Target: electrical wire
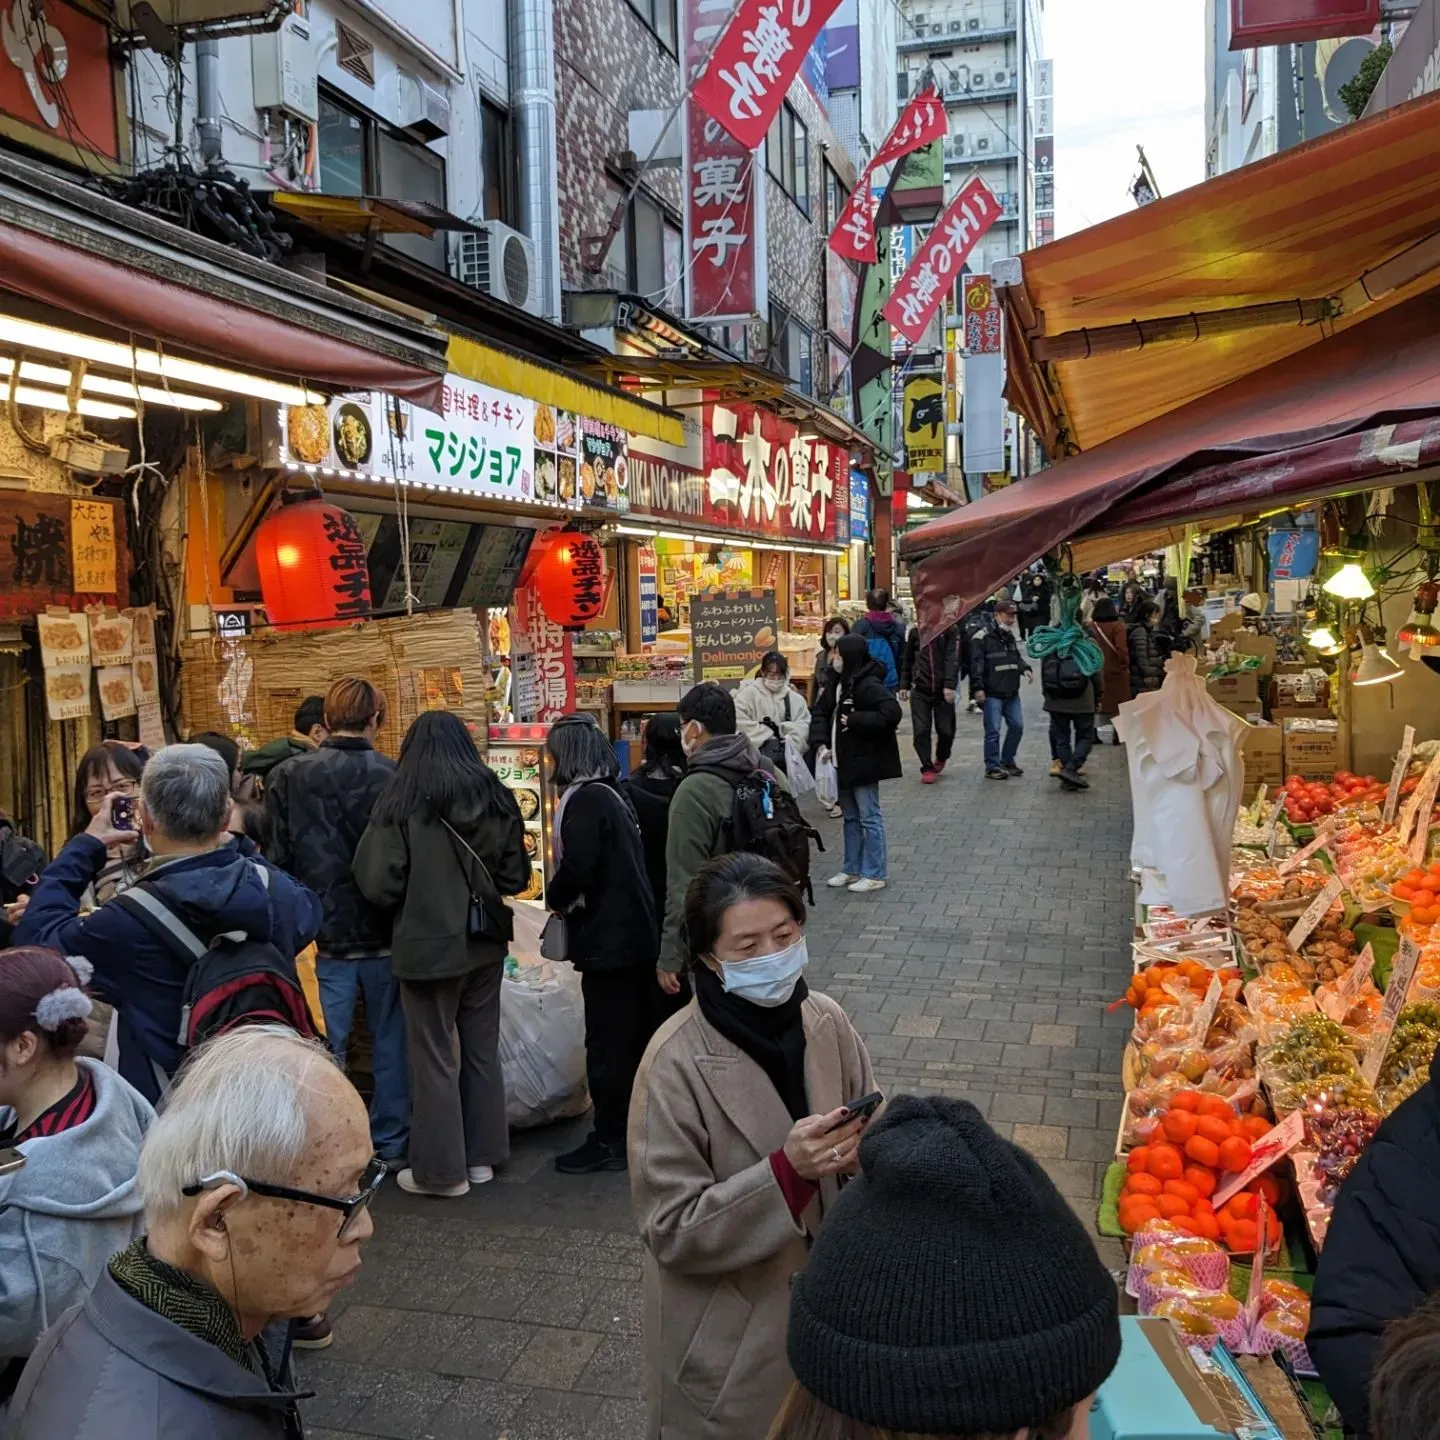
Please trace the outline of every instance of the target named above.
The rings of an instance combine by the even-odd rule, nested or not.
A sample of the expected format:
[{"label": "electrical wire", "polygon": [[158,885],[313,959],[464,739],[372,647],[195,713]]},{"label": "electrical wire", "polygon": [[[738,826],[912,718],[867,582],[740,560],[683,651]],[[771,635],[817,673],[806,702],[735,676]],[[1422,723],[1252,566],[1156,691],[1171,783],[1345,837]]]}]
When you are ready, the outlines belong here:
[{"label": "electrical wire", "polygon": [[1057,577],[1056,583],[1060,601],[1060,619],[1058,624],[1042,626],[1033,631],[1027,645],[1028,652],[1032,658],[1042,661],[1052,655],[1060,659],[1071,658],[1085,675],[1093,676],[1103,671],[1104,657],[1099,646],[1078,618],[1083,592],[1079,577],[1070,572]]}]

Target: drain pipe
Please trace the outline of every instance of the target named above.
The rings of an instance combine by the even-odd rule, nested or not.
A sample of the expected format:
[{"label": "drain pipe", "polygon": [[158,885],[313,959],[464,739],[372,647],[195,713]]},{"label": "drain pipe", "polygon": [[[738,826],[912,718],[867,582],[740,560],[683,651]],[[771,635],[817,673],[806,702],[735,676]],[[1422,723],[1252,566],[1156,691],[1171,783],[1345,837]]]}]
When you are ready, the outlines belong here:
[{"label": "drain pipe", "polygon": [[519,164],[519,202],[520,228],[534,242],[538,259],[540,314],[557,323],[561,318],[561,281],[556,193],[558,168],[555,93],[553,0],[509,0],[510,85],[514,131]]},{"label": "drain pipe", "polygon": [[199,137],[201,158],[207,168],[215,168],[222,161],[222,128],[219,116],[219,42],[215,40],[202,40],[196,43],[196,89],[197,111],[196,126]]}]

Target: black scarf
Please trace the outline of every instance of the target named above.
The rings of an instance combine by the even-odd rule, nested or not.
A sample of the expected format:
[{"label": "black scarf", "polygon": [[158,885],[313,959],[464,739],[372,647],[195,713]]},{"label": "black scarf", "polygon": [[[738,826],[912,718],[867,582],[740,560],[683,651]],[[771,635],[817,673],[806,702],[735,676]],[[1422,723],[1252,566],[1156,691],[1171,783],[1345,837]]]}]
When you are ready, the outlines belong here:
[{"label": "black scarf", "polygon": [[793,1120],[798,1120],[811,1113],[806,1093],[804,1069],[805,1039],[801,1006],[809,991],[802,975],[788,1001],[776,1007],[764,1007],[724,990],[721,978],[702,961],[698,961],[693,972],[698,1003],[705,1018],[720,1034],[734,1043],[762,1068],[785,1104]]}]

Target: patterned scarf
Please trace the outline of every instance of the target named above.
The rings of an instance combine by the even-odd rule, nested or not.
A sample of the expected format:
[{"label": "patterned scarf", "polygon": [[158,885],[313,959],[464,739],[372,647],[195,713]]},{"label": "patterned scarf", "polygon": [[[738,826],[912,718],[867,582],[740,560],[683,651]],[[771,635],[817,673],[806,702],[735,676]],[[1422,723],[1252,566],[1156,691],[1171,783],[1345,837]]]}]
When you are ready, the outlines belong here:
[{"label": "patterned scarf", "polygon": [[255,1347],[245,1340],[231,1307],[213,1290],[198,1279],[150,1255],[143,1235],[110,1259],[108,1269],[118,1285],[141,1304],[196,1337],[216,1347],[242,1369],[268,1379]]}]

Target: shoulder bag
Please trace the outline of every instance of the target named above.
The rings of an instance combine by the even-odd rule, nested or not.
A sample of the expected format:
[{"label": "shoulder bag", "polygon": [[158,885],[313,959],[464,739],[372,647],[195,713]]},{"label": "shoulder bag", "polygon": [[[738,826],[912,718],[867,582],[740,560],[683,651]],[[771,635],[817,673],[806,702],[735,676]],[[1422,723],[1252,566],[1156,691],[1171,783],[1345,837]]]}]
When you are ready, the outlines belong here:
[{"label": "shoulder bag", "polygon": [[[467,938],[505,944],[513,937],[513,919],[498,892],[483,860],[445,817],[439,815],[440,822],[449,833],[451,844],[469,892],[469,906],[467,916]],[[462,847],[476,866],[483,882],[478,896],[469,869],[456,846]],[[505,913],[503,922],[498,917],[500,912]]]}]

